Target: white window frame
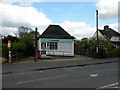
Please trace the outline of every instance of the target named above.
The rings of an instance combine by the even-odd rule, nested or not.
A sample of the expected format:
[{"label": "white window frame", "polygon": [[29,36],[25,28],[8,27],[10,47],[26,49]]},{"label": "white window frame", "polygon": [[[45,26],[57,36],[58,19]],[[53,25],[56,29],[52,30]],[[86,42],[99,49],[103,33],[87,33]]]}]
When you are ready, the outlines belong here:
[{"label": "white window frame", "polygon": [[[47,42],[47,48],[50,50],[58,50],[58,42]],[[52,45],[51,46],[51,44],[52,44]]]}]

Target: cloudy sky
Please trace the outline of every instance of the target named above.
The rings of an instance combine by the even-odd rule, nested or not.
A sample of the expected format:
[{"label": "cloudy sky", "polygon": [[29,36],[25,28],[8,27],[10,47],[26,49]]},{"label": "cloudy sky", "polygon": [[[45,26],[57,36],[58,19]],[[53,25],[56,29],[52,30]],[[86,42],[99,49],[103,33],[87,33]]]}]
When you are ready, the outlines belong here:
[{"label": "cloudy sky", "polygon": [[0,3],[0,26],[0,30],[3,35],[7,35],[9,34],[14,35],[14,31],[15,33],[17,31],[19,26],[25,26],[29,27],[33,29],[36,27],[38,27],[38,31],[39,31],[41,35],[43,31],[51,24],[59,25],[63,28],[69,33],[74,36],[78,39],[80,39],[84,37],[92,37],[96,30],[96,16],[95,14],[97,9],[99,12],[99,29],[103,29],[104,24],[105,25],[108,25],[115,30],[118,31],[118,24],[117,26],[118,20],[118,0],[84,0],[84,3],[83,0],[74,0],[74,2],[71,0],[44,0],[44,3],[43,0],[1,0]]}]

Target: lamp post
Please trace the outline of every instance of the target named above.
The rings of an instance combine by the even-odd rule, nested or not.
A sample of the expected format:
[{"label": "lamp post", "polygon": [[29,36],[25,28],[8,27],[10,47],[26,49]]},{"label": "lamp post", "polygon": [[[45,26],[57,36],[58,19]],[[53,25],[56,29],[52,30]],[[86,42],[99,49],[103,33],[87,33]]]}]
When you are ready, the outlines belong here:
[{"label": "lamp post", "polygon": [[35,29],[35,56],[34,61],[37,61],[37,26]]},{"label": "lamp post", "polygon": [[96,42],[97,44],[96,49],[96,53],[99,53],[99,47],[98,34],[98,10],[96,10]]}]

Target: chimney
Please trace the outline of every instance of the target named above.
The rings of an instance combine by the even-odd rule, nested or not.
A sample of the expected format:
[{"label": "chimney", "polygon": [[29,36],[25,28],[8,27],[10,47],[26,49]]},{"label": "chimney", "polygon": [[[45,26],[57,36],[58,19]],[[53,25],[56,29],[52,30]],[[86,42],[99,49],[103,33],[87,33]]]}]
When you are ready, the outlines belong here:
[{"label": "chimney", "polygon": [[110,26],[106,25],[104,26],[104,30],[106,30],[110,28],[108,27]]}]

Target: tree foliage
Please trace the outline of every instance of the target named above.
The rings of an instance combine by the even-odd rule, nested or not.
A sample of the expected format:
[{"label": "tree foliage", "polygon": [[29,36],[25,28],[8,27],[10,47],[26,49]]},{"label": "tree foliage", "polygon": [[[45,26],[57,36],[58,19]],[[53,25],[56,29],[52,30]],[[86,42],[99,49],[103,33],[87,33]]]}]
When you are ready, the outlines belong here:
[{"label": "tree foliage", "polygon": [[21,44],[22,43],[25,43],[27,47],[28,48],[32,48],[33,44],[33,39],[32,35],[28,34],[28,35],[20,39]]},{"label": "tree foliage", "polygon": [[2,43],[3,43],[7,44],[9,39],[10,41],[11,39],[11,43],[14,42],[19,42],[19,38],[11,35],[7,35],[9,36],[4,36],[2,39]]},{"label": "tree foliage", "polygon": [[96,53],[97,42],[96,37],[88,38],[90,39],[86,38],[82,38],[81,40],[75,40],[75,43],[74,41],[75,45],[75,52],[76,54],[80,52],[80,54],[93,56],[94,57],[105,57],[110,53],[112,52],[113,48],[113,44],[109,41],[107,37],[104,37],[100,36],[99,35],[98,40],[99,44],[98,42],[99,48],[99,53]]},{"label": "tree foliage", "polygon": [[83,48],[85,50],[87,50],[89,46],[88,44],[88,40],[90,39],[87,38],[82,38],[80,44],[82,49]]},{"label": "tree foliage", "polygon": [[17,37],[22,38],[28,34],[29,32],[33,31],[31,28],[23,26],[21,26],[19,27],[17,32],[14,32],[14,33]]},{"label": "tree foliage", "polygon": [[[99,37],[98,40],[99,49],[103,49],[107,52],[105,53],[111,52],[111,51],[113,44],[107,40],[103,37]],[[94,51],[95,49],[96,51],[97,43],[96,37],[91,37],[93,38],[90,38],[88,43],[89,45],[89,49]]]},{"label": "tree foliage", "polygon": [[8,58],[8,45],[6,44],[2,44],[2,57],[7,58]]},{"label": "tree foliage", "polygon": [[[100,52],[96,55],[95,53],[95,56],[102,57],[106,57],[108,53],[111,53],[113,46],[113,44],[105,38],[104,37],[100,37],[99,35],[98,39],[99,51]],[[90,38],[88,42],[89,48],[90,51],[95,52],[96,52],[97,42],[96,37],[91,37],[93,38]]]},{"label": "tree foliage", "polygon": [[[25,55],[25,57],[28,56],[35,54],[34,53],[33,43],[35,35],[35,30],[34,32],[31,28],[22,26],[20,28],[19,26],[18,32],[15,32],[13,33],[17,36],[13,36],[11,35],[5,36],[2,38],[2,42],[4,45],[3,46],[3,50],[2,51],[4,52],[4,56],[8,54],[8,47],[7,49],[8,40],[11,40],[11,46],[12,44],[11,48],[12,54],[17,55],[18,54]],[[39,35],[39,32],[36,33]]]},{"label": "tree foliage", "polygon": [[120,46],[118,46],[118,47],[112,50],[112,53],[120,54]]},{"label": "tree foliage", "polygon": [[12,51],[14,51],[21,52],[26,50],[26,44],[23,42],[16,42],[18,43],[14,42],[12,44]]}]

